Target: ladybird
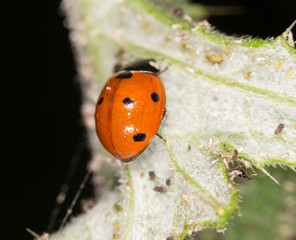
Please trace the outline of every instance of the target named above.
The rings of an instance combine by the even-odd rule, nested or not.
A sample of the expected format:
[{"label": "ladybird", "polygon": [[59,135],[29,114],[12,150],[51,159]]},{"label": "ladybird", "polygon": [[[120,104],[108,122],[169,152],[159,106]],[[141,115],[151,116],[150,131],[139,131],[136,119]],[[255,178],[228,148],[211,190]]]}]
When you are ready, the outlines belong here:
[{"label": "ladybird", "polygon": [[102,144],[108,152],[112,154],[115,158],[119,159],[124,162],[128,162],[134,160],[148,145],[156,134],[165,113],[166,96],[164,87],[159,77],[160,71],[158,66],[154,59],[143,59],[130,64],[123,68],[112,76],[105,85],[97,101],[95,117],[97,134]]}]

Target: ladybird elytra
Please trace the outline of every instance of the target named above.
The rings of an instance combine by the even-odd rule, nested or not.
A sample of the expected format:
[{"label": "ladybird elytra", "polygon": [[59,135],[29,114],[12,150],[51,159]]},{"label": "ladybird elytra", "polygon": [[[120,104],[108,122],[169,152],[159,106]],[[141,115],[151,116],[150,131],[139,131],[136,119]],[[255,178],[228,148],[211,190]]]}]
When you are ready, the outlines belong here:
[{"label": "ladybird elytra", "polygon": [[97,134],[104,148],[115,157],[125,162],[133,161],[148,145],[156,133],[162,120],[165,111],[166,97],[164,87],[159,77],[159,69],[156,63],[153,59],[145,59],[131,64],[123,68],[112,76],[105,85],[98,99],[95,117]]}]

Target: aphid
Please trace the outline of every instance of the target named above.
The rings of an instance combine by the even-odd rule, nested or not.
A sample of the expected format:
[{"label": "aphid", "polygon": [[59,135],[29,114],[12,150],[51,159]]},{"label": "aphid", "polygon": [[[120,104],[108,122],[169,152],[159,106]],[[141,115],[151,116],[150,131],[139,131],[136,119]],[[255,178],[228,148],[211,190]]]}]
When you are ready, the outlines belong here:
[{"label": "aphid", "polygon": [[154,189],[153,190],[157,192],[164,193],[168,192],[166,191],[168,190],[164,187],[154,187]]},{"label": "aphid", "polygon": [[176,18],[182,16],[183,14],[183,9],[181,7],[177,7],[173,9],[172,16]]},{"label": "aphid", "polygon": [[155,171],[149,171],[149,179],[151,180],[155,180],[156,176],[154,172]]},{"label": "aphid", "polygon": [[169,179],[166,180],[166,185],[169,186],[171,185],[171,180]]},{"label": "aphid", "polygon": [[205,56],[206,59],[212,64],[219,64],[223,62],[224,58],[222,55],[215,55],[210,53],[206,53]]},{"label": "aphid", "polygon": [[280,123],[277,127],[275,131],[274,130],[274,134],[276,134],[276,135],[280,133],[281,133],[285,126],[283,123]]}]

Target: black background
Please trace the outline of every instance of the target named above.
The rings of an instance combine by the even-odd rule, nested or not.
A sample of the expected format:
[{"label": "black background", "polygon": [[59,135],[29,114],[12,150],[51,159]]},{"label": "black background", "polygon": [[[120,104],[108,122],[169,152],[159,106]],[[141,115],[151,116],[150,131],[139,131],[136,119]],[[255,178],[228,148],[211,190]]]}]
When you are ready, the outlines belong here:
[{"label": "black background", "polygon": [[[2,176],[0,239],[33,239],[25,230],[26,226],[39,233],[46,232],[50,214],[55,204],[56,196],[64,180],[73,155],[80,156],[79,166],[70,185],[71,189],[69,197],[70,201],[85,173],[86,162],[89,158],[89,151],[85,148],[77,152],[77,147],[86,142],[86,136],[80,114],[81,95],[76,75],[75,64],[68,38],[68,31],[63,25],[64,18],[59,8],[60,1],[53,0],[45,1],[35,2],[24,1],[20,3],[11,1],[10,6],[4,6],[3,17],[4,26],[1,36],[7,42],[2,46],[8,56],[3,56],[5,72],[2,83],[9,83],[9,91],[2,90],[4,106],[2,116],[6,123],[2,125],[1,144],[3,148],[1,159],[1,178]],[[245,14],[221,17],[213,17],[208,20],[224,33],[240,35],[245,34],[264,38],[280,35],[296,18],[296,1],[286,0],[260,0],[256,1],[241,1],[239,4],[245,7]],[[221,1],[198,1],[205,4],[234,4],[238,5],[238,1]],[[89,186],[84,192],[84,196],[91,196],[91,189]],[[65,212],[64,208],[57,222],[58,226]]]}]

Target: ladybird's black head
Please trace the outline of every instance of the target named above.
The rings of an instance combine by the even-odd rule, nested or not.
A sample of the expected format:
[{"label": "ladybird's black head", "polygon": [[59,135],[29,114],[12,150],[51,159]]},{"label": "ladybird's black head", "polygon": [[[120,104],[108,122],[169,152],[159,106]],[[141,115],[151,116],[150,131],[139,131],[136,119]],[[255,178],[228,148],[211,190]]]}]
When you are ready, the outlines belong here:
[{"label": "ladybird's black head", "polygon": [[135,71],[146,72],[157,75],[159,74],[160,70],[158,65],[154,59],[142,59],[144,60],[139,60],[131,63],[126,66],[125,66],[120,70]]}]

